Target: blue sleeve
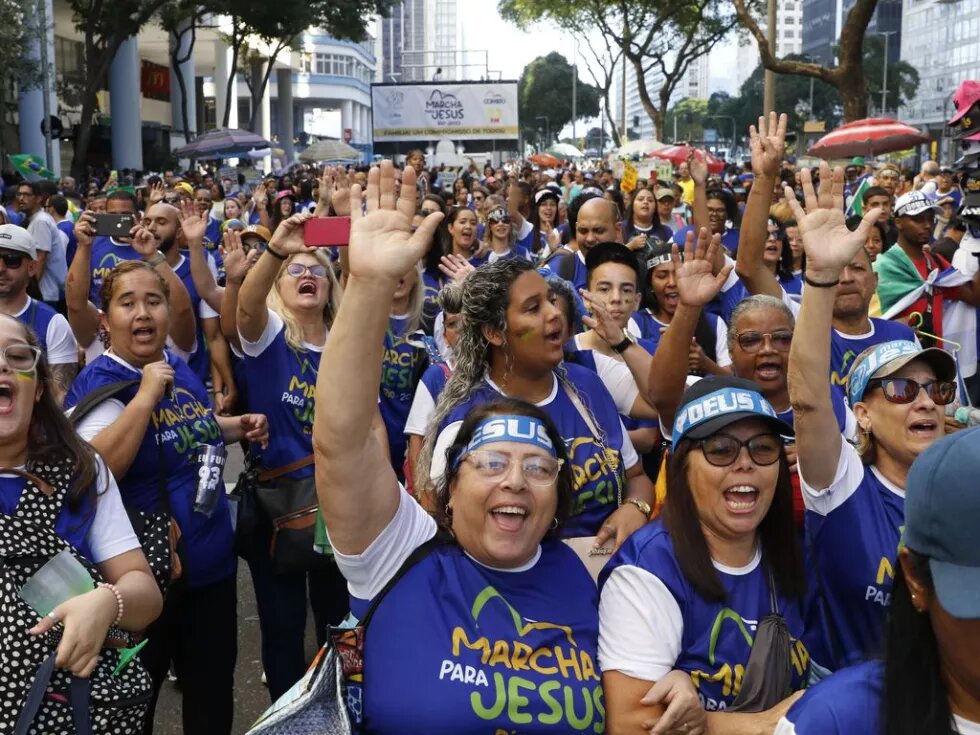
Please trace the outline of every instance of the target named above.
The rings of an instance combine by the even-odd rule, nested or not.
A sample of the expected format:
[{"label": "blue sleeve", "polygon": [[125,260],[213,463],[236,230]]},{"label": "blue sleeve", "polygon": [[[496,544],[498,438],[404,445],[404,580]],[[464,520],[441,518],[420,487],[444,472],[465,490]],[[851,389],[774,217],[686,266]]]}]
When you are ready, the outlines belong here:
[{"label": "blue sleeve", "polygon": [[731,323],[731,315],[738,303],[750,295],[743,282],[739,280],[732,288],[727,291],[721,293],[716,297],[720,304],[720,309],[718,315],[727,323]]},{"label": "blue sleeve", "polygon": [[842,386],[831,384],[831,397],[834,413],[839,427],[842,433],[845,429],[846,409],[845,395]]},{"label": "blue sleeve", "polygon": [[672,238],[673,242],[677,243],[682,249],[684,245],[687,233],[693,231],[693,227],[689,225],[678,230],[673,234]]}]

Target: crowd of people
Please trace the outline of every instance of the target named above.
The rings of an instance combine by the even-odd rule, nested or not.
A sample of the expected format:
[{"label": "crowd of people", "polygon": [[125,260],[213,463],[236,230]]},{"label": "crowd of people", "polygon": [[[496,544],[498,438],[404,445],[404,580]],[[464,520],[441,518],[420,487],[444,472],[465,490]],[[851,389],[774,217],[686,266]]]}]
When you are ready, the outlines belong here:
[{"label": "crowd of people", "polygon": [[[171,670],[180,684],[184,733],[228,734],[234,726],[238,558],[246,561],[257,601],[263,669],[271,703],[286,694],[307,671],[306,617],[312,609],[317,645],[327,644],[335,627],[370,613],[357,718],[367,733],[980,733],[976,527],[980,506],[968,483],[980,466],[980,433],[968,427],[980,388],[977,361],[980,268],[961,242],[967,232],[956,173],[929,160],[916,177],[856,158],[845,168],[798,169],[785,158],[786,117],[770,114],[750,129],[751,160],[716,177],[695,151],[668,182],[650,178],[627,190],[605,166],[543,170],[520,161],[447,175],[413,150],[402,166],[301,168],[255,185],[199,170],[143,177],[17,184],[0,223],[0,553],[6,558],[0,638],[12,656],[0,664],[0,731],[152,733],[156,697]],[[62,550],[83,566],[92,588],[40,611],[17,592]],[[310,247],[305,228],[317,216],[351,225],[340,247]],[[241,478],[222,476],[228,446],[247,451]]]}]

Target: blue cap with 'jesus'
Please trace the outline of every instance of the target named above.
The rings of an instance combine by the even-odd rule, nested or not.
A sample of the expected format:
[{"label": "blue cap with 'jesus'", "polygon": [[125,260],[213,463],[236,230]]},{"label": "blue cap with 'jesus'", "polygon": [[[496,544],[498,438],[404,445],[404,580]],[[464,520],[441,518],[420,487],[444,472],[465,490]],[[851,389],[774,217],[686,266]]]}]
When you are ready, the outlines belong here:
[{"label": "blue cap with 'jesus'", "polygon": [[733,377],[715,377],[700,380],[685,390],[674,422],[672,441],[674,447],[683,438],[704,439],[730,424],[746,418],[761,419],[770,425],[776,433],[786,436],[793,436],[793,429],[778,417],[772,406],[763,396],[758,385],[752,381]]}]

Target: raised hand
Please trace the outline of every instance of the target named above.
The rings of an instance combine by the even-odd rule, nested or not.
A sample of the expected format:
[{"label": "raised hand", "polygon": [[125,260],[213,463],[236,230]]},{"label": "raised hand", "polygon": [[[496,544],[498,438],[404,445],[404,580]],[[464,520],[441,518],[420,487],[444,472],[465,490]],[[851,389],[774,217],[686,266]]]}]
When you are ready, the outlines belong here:
[{"label": "raised hand", "polygon": [[349,216],[351,209],[351,183],[350,178],[346,171],[343,167],[337,167],[334,172],[333,183],[330,193],[330,203],[336,216]]},{"label": "raised hand", "polygon": [[158,252],[157,246],[158,242],[154,234],[147,228],[140,225],[131,229],[130,234],[130,244],[142,257],[147,258],[151,257]]},{"label": "raised hand", "polygon": [[815,192],[810,169],[804,169],[800,174],[805,203],[805,210],[799,203],[789,186],[784,187],[785,197],[798,224],[807,260],[806,274],[816,281],[829,283],[838,279],[841,272],[863,246],[867,239],[867,234],[880,214],[880,207],[866,212],[858,228],[853,232],[846,226],[844,212],[844,175],[842,167],[836,167],[832,173],[827,162],[821,162],[819,188]]},{"label": "raised hand", "polygon": [[586,307],[592,316],[583,317],[583,323],[595,331],[598,336],[610,345],[616,345],[622,342],[624,338],[624,330],[619,324],[609,313],[605,299],[600,294],[595,294],[585,289],[580,289],[579,292]]},{"label": "raised hand", "polygon": [[464,257],[451,253],[441,257],[439,267],[440,271],[448,277],[457,282],[461,282],[465,280],[468,275],[477,269]]},{"label": "raised hand", "polygon": [[[360,184],[355,184],[351,189],[351,233],[349,249],[349,268],[351,278],[386,282],[393,285],[413,268],[431,245],[437,227],[444,215],[440,212],[430,213],[413,233],[412,224],[416,209],[416,173],[410,166],[404,171],[400,188],[396,185],[393,164],[385,159],[379,167],[372,167],[368,176],[366,191],[362,194]],[[366,212],[362,211],[362,201],[366,202]]]},{"label": "raised hand", "polygon": [[227,282],[240,285],[261,254],[261,251],[256,248],[246,253],[239,233],[233,230],[225,232],[224,242],[225,250],[224,263]]},{"label": "raised hand", "polygon": [[268,196],[264,184],[260,184],[254,189],[252,199],[256,206],[260,208],[264,207],[267,202]]},{"label": "raised hand", "polygon": [[91,247],[96,236],[96,232],[95,228],[96,222],[95,215],[91,212],[87,210],[81,213],[73,228],[78,246],[84,248]]},{"label": "raised hand", "polygon": [[672,245],[672,258],[680,303],[687,306],[702,307],[717,296],[733,268],[733,264],[725,265],[717,275],[712,274],[712,264],[721,246],[720,235],[709,236],[707,228],[701,228],[695,245],[693,232],[688,232],[686,237],[683,262],[677,244]]},{"label": "raised hand", "polygon": [[701,186],[705,185],[709,173],[706,160],[702,151],[692,148],[688,155],[687,161],[690,174],[696,185]]},{"label": "raised hand", "polygon": [[148,200],[149,205],[155,204],[163,200],[165,195],[165,187],[162,181],[154,183],[149,187]]},{"label": "raised hand", "polygon": [[273,233],[271,239],[268,244],[268,248],[281,255],[286,256],[303,252],[308,250],[304,242],[303,231],[305,222],[313,216],[309,213],[298,213],[282,221]]},{"label": "raised hand", "polygon": [[750,125],[750,141],[752,170],[755,176],[765,176],[774,178],[779,176],[785,150],[785,138],[788,119],[786,113],[777,116],[775,112],[770,112],[767,121],[766,116],[759,116],[758,121],[758,127]]},{"label": "raised hand", "polygon": [[189,200],[181,201],[178,215],[181,231],[188,246],[195,246],[203,243],[203,239],[207,228],[207,218],[199,210],[195,202]]}]

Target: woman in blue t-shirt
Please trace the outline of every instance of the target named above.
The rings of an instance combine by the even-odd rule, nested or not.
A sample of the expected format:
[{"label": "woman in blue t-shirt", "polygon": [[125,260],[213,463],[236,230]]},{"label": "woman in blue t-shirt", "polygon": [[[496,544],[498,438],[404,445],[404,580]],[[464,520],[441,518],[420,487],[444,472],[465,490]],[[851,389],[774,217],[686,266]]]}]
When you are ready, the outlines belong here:
[{"label": "woman in blue t-shirt", "polygon": [[[72,711],[62,694],[68,683],[67,673],[84,678],[94,675],[110,626],[136,632],[144,631],[161,613],[162,599],[122,504],[118,486],[101,458],[75,433],[54,397],[54,379],[35,334],[11,315],[0,315],[0,495],[0,555],[5,559],[0,572],[0,639],[3,643],[3,675],[0,679],[0,720],[10,729],[22,714],[30,685],[43,662],[56,650],[58,668],[38,715],[29,722],[47,733],[67,733]],[[39,619],[22,587],[51,558],[64,552],[96,575],[87,586],[89,591],[64,600]],[[150,685],[145,671],[131,671],[126,686],[141,683],[148,693]],[[92,691],[103,697],[107,677],[102,669]],[[65,728],[56,728],[52,722],[58,718]],[[134,723],[143,719],[130,714]]]},{"label": "woman in blue t-shirt", "polygon": [[956,367],[952,356],[940,349],[923,350],[915,343],[899,340],[873,345],[856,357],[848,375],[847,397],[861,431],[857,448],[843,440],[833,406],[829,374],[833,309],[840,273],[863,246],[878,210],[869,211],[856,231],[846,228],[843,211],[843,173],[821,165],[819,203],[808,170],[802,173],[804,193],[810,205],[806,214],[787,189],[787,196],[800,228],[807,259],[807,294],[803,302],[790,355],[791,400],[794,407],[800,474],[806,513],[806,544],[819,586],[820,609],[829,661],[817,662],[830,670],[858,662],[879,649],[883,637],[904,516],[906,478],[914,458],[945,434],[945,406],[956,398]]},{"label": "woman in blue t-shirt", "polygon": [[[303,224],[309,215],[297,215],[284,221],[273,235],[267,247],[245,279],[238,294],[237,325],[243,357],[240,367],[249,409],[267,414],[275,441],[266,449],[253,445],[250,452],[260,469],[260,482],[274,485],[280,476],[289,481],[312,481],[312,432],[315,403],[313,394],[323,346],[340,297],[340,288],[332,266],[324,250],[307,248],[303,242]],[[307,609],[312,609],[317,643],[323,645],[329,626],[340,623],[349,607],[342,576],[334,564],[306,571],[278,571],[269,552],[273,534],[272,519],[262,518],[246,556],[254,585],[261,633],[262,659],[270,696],[274,702],[304,674],[307,663],[305,646]]]},{"label": "woman in blue t-shirt", "polygon": [[577,365],[562,365],[565,321],[546,280],[529,263],[515,258],[485,265],[466,277],[463,300],[463,329],[456,352],[457,365],[437,403],[416,477],[435,480],[443,473],[444,453],[466,413],[472,406],[504,395],[532,402],[547,410],[570,448],[575,478],[575,492],[572,516],[564,531],[568,536],[593,537],[598,548],[610,541],[618,545],[648,519],[653,488],[619,418],[615,403],[596,373]]},{"label": "woman in blue t-shirt", "polygon": [[980,522],[980,502],[975,479],[980,471],[980,429],[975,428],[940,439],[918,457],[909,471],[903,544],[896,566],[886,645],[881,659],[846,668],[815,685],[790,710],[775,729],[775,735],[953,735],[977,735],[980,731],[980,690],[978,686],[980,653],[977,546],[974,532]]},{"label": "woman in blue t-shirt", "polygon": [[[216,480],[200,489],[199,477],[220,477],[220,465],[200,459],[201,449],[244,440],[265,444],[269,437],[268,422],[261,413],[232,417],[214,416],[205,386],[182,358],[164,349],[169,326],[169,291],[166,281],[148,264],[141,261],[124,261],[111,270],[102,285],[102,301],[111,348],[82,369],[64,401],[69,409],[99,387],[129,382],[79,421],[78,432],[97,449],[118,481],[123,502],[130,513],[169,514],[180,531],[178,546],[183,575],[170,585],[163,614],[146,632],[149,640],[141,655],[158,692],[173,660],[183,695],[183,719],[186,730],[230,733],[233,714],[233,679],[237,648],[237,589],[233,531],[224,485]],[[145,548],[151,563],[161,550]]]},{"label": "woman in blue t-shirt", "polygon": [[[684,392],[673,426],[673,447],[667,470],[668,498],[661,517],[630,537],[600,574],[600,655],[610,732],[631,732],[661,711],[646,702],[648,691],[673,670],[687,672],[706,712],[709,731],[750,732],[773,726],[789,704],[774,698],[743,701],[742,691],[752,692],[759,682],[742,678],[764,674],[745,671],[761,620],[778,611],[790,635],[789,650],[770,654],[787,656],[792,663],[785,680],[765,684],[783,696],[805,686],[809,656],[803,641],[805,580],[800,547],[792,525],[792,501],[787,460],[781,436],[791,432],[753,382],[728,376],[700,380]],[[753,714],[729,714],[724,711],[738,706]]]},{"label": "woman in blue t-shirt", "polygon": [[[405,169],[398,205],[378,189],[397,192],[392,165],[387,160],[368,174],[367,214],[361,215],[361,187],[354,187],[349,283],[328,340],[317,385],[317,401],[334,409],[316,414],[315,447],[318,492],[332,546],[355,599],[373,600],[400,569],[404,572],[378,605],[364,640],[363,731],[382,735],[410,730],[438,735],[475,735],[494,731],[531,733],[604,732],[605,718],[599,673],[595,661],[598,626],[595,586],[573,552],[557,541],[571,504],[573,473],[562,437],[545,412],[521,401],[499,397],[470,411],[444,457],[448,466],[433,494],[435,511],[431,516],[402,489],[370,430],[383,356],[381,346],[396,285],[414,267],[431,240],[441,216],[432,214],[412,233],[410,213],[414,210],[415,172]],[[409,567],[404,565],[415,550],[434,538],[437,542]],[[419,621],[406,636],[406,621]]]}]

